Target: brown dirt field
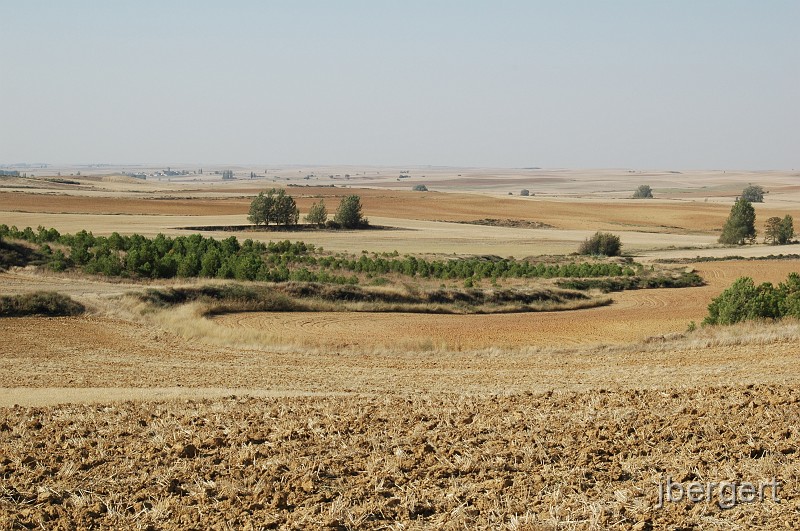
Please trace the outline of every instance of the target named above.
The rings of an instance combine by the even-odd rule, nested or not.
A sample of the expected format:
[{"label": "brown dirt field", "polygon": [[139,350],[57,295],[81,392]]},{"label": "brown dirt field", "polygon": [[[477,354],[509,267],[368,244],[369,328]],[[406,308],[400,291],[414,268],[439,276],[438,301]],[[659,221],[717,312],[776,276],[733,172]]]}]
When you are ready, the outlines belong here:
[{"label": "brown dirt field", "polygon": [[[751,387],[518,395],[481,398],[452,395],[371,398],[263,399],[229,397],[212,401],[119,403],[0,410],[0,525],[7,529],[27,528],[298,529],[663,529],[788,529],[798,525],[798,463],[796,455],[800,434],[794,421],[800,414],[800,394],[788,386]],[[714,489],[706,501],[658,502],[667,479],[687,486],[694,481],[772,483],[763,500],[721,508],[731,498]]]},{"label": "brown dirt field", "polygon": [[[659,200],[613,200],[518,198],[500,198],[474,194],[444,193],[422,193],[368,189],[316,188],[287,188],[288,193],[295,198],[301,211],[306,212],[313,202],[324,199],[332,213],[341,197],[355,193],[361,196],[366,216],[433,221],[472,221],[485,218],[509,218],[545,223],[559,229],[588,230],[638,230],[653,232],[709,233],[720,229],[730,210],[730,204]],[[198,216],[247,215],[250,200],[241,198],[181,198],[162,195],[153,198],[39,194],[0,192],[0,211],[78,214],[140,214]],[[785,207],[756,206],[759,219],[786,214]],[[258,190],[250,190],[253,196]]]},{"label": "brown dirt field", "polygon": [[[705,529],[793,528],[800,523],[797,447],[798,377],[800,324],[756,325],[733,332],[702,331],[682,339],[624,346],[503,350],[497,348],[460,352],[392,350],[324,349],[217,346],[176,336],[151,323],[91,315],[86,317],[5,319],[0,322],[0,522],[4,528],[151,528],[170,529],[238,528],[425,529],[644,529],[701,527]],[[718,493],[705,503],[676,502],[657,509],[660,484],[669,477],[674,481],[780,481],[779,504],[770,499],[722,510]],[[793,262],[702,263],[715,290],[743,272],[763,279],[781,280]],[[657,316],[665,309],[650,302],[652,293],[642,291],[639,312]],[[78,295],[90,286],[76,281],[69,290]],[[19,290],[26,285],[25,274],[12,276]],[[97,405],[50,405],[78,401]]]},{"label": "brown dirt field", "polygon": [[172,199],[164,197],[152,198],[69,195],[39,194],[0,192],[0,210],[12,212],[25,212],[67,214],[119,214],[180,215],[184,216],[201,215],[222,215],[247,214],[251,200],[224,198],[212,199],[194,198]]}]

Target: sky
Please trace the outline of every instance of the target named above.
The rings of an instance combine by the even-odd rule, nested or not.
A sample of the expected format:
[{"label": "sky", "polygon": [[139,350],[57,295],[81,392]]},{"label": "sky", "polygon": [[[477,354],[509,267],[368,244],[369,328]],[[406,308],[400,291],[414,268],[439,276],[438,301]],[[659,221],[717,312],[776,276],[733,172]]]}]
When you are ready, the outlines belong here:
[{"label": "sky", "polygon": [[741,0],[359,1],[56,0],[0,0],[0,76],[0,163],[204,163],[493,167],[701,169],[800,169],[800,3],[796,0]]}]

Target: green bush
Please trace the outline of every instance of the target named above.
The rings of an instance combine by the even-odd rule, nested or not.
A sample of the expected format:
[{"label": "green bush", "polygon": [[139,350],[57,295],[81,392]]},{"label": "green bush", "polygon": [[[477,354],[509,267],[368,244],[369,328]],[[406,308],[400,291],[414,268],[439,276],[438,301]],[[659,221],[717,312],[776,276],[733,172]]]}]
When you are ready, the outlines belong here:
[{"label": "green bush", "polygon": [[415,191],[427,192],[428,190],[427,186],[423,184],[417,184],[412,187],[412,190]]},{"label": "green bush", "polygon": [[748,320],[769,319],[780,319],[784,317],[800,317],[800,276],[796,273],[791,273],[785,282],[780,284],[776,287],[768,282],[756,286],[752,278],[748,277],[742,277],[738,279],[727,289],[709,304],[707,317],[703,320],[703,324],[716,325],[726,325]]},{"label": "green bush", "polygon": [[578,253],[582,255],[590,255],[619,256],[621,253],[621,241],[619,237],[610,233],[597,232],[591,237],[586,239],[579,247]]},{"label": "green bush", "polygon": [[648,199],[653,198],[652,190],[649,185],[640,185],[634,193],[632,197],[635,199]]}]

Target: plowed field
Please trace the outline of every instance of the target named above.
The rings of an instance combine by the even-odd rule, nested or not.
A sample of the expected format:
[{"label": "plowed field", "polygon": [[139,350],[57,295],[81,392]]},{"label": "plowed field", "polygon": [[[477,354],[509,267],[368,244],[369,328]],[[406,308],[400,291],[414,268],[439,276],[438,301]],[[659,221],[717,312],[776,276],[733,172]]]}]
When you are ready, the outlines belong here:
[{"label": "plowed field", "polygon": [[[455,396],[400,398],[251,399],[232,397],[210,401],[171,403],[114,403],[96,407],[15,408],[0,411],[0,524],[5,528],[88,528],[243,529],[266,528],[309,529],[638,529],[668,528],[739,529],[793,527],[798,523],[797,449],[800,434],[794,421],[800,414],[800,396],[795,388],[762,386],[750,388],[543,394],[479,399]],[[658,502],[666,481],[689,483],[695,481],[775,482],[761,502],[733,504],[717,490],[701,501]]]}]

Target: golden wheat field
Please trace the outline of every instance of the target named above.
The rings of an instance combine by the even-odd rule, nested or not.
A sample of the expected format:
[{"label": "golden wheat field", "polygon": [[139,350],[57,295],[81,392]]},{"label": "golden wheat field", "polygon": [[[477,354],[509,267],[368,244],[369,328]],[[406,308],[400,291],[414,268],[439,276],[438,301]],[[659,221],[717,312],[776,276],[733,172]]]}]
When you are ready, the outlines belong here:
[{"label": "golden wheat field", "polygon": [[[568,255],[596,229],[618,234],[630,259],[647,267],[697,272],[706,283],[700,287],[643,289],[609,292],[610,305],[575,310],[474,315],[345,311],[238,312],[209,315],[198,301],[167,308],[147,307],[137,295],[151,290],[227,284],[203,279],[147,280],[50,271],[32,265],[0,271],[0,296],[58,291],[87,306],[85,315],[0,318],[0,525],[6,529],[683,529],[794,529],[800,526],[800,375],[800,324],[792,320],[699,328],[711,300],[742,276],[776,284],[800,269],[800,245],[725,247],[715,243],[735,197],[751,181],[770,191],[755,210],[761,235],[766,218],[800,212],[800,192],[793,172],[673,172],[416,169],[402,182],[394,168],[271,168],[259,179],[132,179],[98,171],[59,181],[0,177],[0,223],[98,234],[193,234],[265,241],[302,240],[336,253],[392,253],[439,259],[477,255],[555,260],[554,255]],[[365,214],[381,231],[216,231],[213,227],[246,225],[250,201],[259,192],[275,185],[296,198],[301,215],[322,198],[332,213],[342,196],[360,194]],[[707,488],[697,500],[664,500],[666,483]],[[643,181],[653,185],[655,200],[630,200],[633,189]],[[768,495],[749,500],[743,485],[769,486]],[[431,192],[411,192],[416,183],[425,183]]]}]

